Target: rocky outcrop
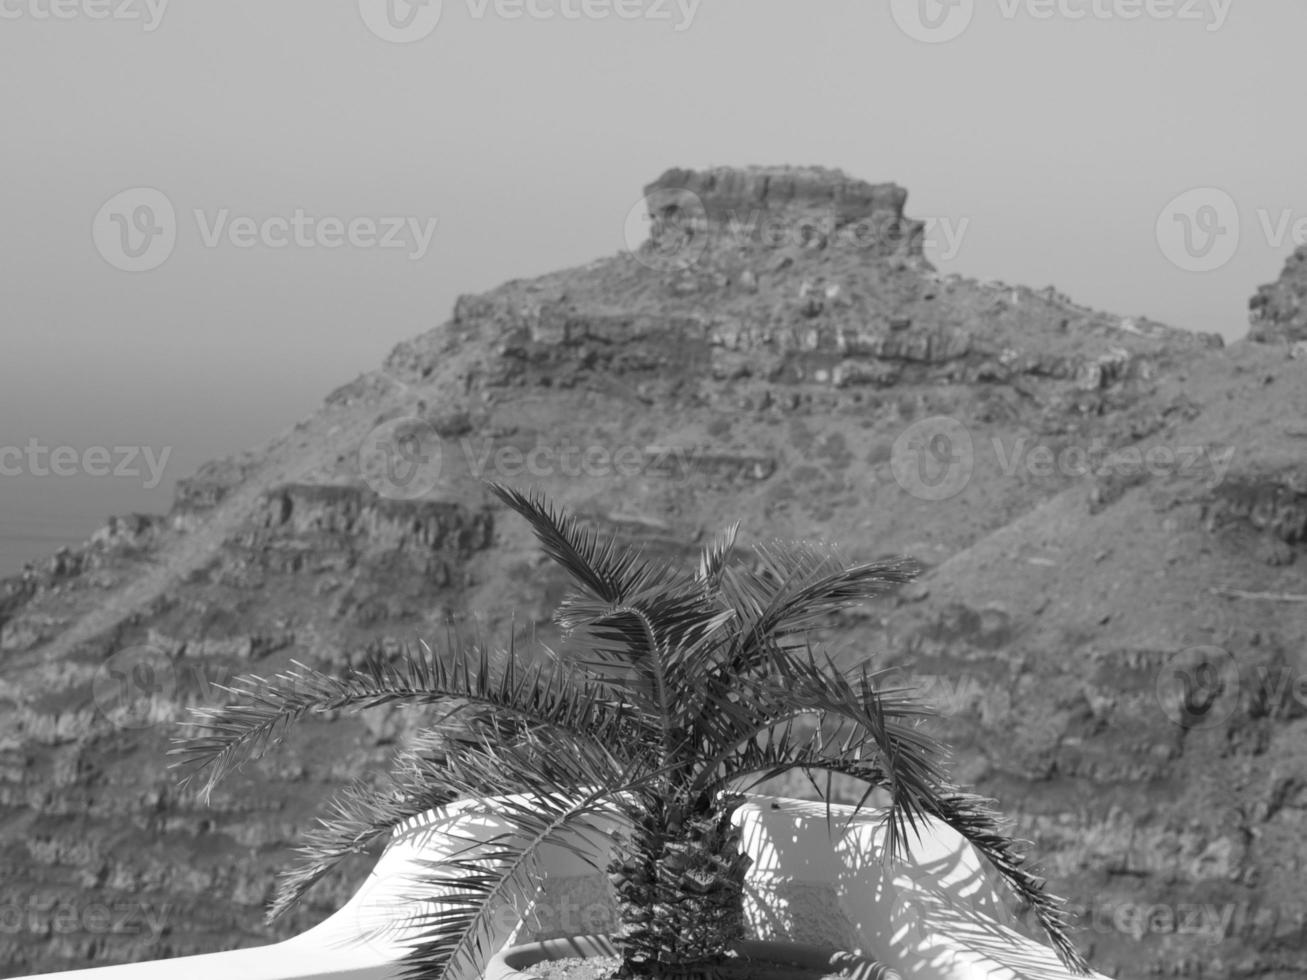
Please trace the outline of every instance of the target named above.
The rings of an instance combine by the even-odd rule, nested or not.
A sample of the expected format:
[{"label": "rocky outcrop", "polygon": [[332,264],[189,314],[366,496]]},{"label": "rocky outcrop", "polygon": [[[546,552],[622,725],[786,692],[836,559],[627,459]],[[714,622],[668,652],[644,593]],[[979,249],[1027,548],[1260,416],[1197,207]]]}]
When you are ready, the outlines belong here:
[{"label": "rocky outcrop", "polygon": [[1203,511],[1209,526],[1214,529],[1234,523],[1243,524],[1290,545],[1307,544],[1307,465],[1297,465],[1273,469],[1258,468],[1233,472],[1215,488]]},{"label": "rocky outcrop", "polygon": [[579,310],[560,303],[525,308],[509,320],[518,323],[505,334],[498,352],[502,358],[498,372],[488,376],[487,384],[567,384],[575,370],[614,376],[640,375],[691,376],[701,372],[708,360],[707,326],[702,317],[623,313]]},{"label": "rocky outcrop", "polygon": [[[267,574],[278,576],[320,575],[345,576],[354,584],[335,593],[335,612],[363,616],[373,621],[411,613],[423,590],[457,588],[465,580],[464,566],[475,553],[490,546],[494,523],[488,510],[472,511],[456,502],[389,499],[356,484],[290,484],[269,491],[255,517],[229,539],[225,552],[210,574],[217,580],[245,590],[265,587]],[[422,584],[416,594],[405,575]],[[361,600],[360,589],[370,597]]]},{"label": "rocky outcrop", "polygon": [[656,246],[667,236],[706,235],[716,247],[754,245],[825,247],[838,235],[850,239],[870,257],[921,254],[924,224],[906,219],[903,212],[908,192],[894,183],[871,184],[825,168],[719,168],[703,171],[670,169],[644,189],[651,220],[651,239]]},{"label": "rocky outcrop", "polygon": [[172,526],[179,530],[188,530],[199,525],[211,511],[222,503],[233,489],[241,484],[248,476],[257,462],[247,455],[242,457],[224,459],[207,462],[192,476],[179,479],[176,484],[173,503],[169,516]]},{"label": "rocky outcrop", "polygon": [[1304,300],[1307,296],[1307,245],[1296,250],[1287,261],[1279,279],[1275,282],[1261,286],[1250,300],[1250,329],[1247,339],[1262,343],[1287,342],[1297,344],[1307,342],[1307,311],[1304,307]]},{"label": "rocky outcrop", "polygon": [[422,499],[414,500],[388,499],[358,485],[328,485],[290,484],[268,493],[258,525],[288,539],[319,535],[349,540],[364,551],[392,554],[414,551],[437,552],[462,560],[489,545],[493,524],[489,512],[471,513],[457,503]]},{"label": "rocky outcrop", "polygon": [[107,550],[132,549],[139,549],[148,547],[154,542],[165,523],[164,519],[154,515],[133,514],[125,516],[111,516],[103,527],[90,538],[91,546]]}]

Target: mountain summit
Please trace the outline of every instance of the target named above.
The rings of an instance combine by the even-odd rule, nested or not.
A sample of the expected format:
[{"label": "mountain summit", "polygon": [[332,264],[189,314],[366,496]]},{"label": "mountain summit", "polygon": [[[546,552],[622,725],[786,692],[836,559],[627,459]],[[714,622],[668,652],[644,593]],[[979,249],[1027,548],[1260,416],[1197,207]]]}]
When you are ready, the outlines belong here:
[{"label": "mountain summit", "polygon": [[[394,655],[401,645],[459,630],[552,639],[548,615],[564,587],[482,481],[537,487],[602,530],[669,556],[706,531],[740,519],[742,546],[776,537],[826,539],[855,559],[910,553],[928,572],[892,597],[827,624],[840,655],[892,668],[941,705],[957,773],[1015,817],[1045,863],[1051,887],[1080,907],[1078,943],[1096,969],[1121,977],[1236,975],[1285,978],[1307,971],[1302,840],[1307,838],[1307,698],[1304,687],[1307,502],[1307,363],[1274,344],[1236,342],[1084,307],[1055,290],[941,275],[924,256],[928,225],[906,216],[907,191],[819,167],[670,170],[651,183],[629,226],[632,249],[588,264],[459,298],[449,322],[397,346],[383,365],[330,394],[319,411],[259,449],[209,464],[180,484],[170,514],[116,518],[89,542],[0,587],[0,810],[6,898],[34,922],[62,904],[131,908],[139,929],[0,930],[0,958],[14,974],[248,946],[300,931],[341,905],[375,858],[367,853],[273,930],[259,924],[275,871],[320,801],[352,777],[367,778],[423,721],[417,712],[313,719],[285,750],[230,781],[207,808],[178,788],[164,756],[186,704],[213,703],[237,674],[279,672],[293,659],[329,669]],[[1254,301],[1258,319],[1298,339],[1296,287],[1285,283]]]}]

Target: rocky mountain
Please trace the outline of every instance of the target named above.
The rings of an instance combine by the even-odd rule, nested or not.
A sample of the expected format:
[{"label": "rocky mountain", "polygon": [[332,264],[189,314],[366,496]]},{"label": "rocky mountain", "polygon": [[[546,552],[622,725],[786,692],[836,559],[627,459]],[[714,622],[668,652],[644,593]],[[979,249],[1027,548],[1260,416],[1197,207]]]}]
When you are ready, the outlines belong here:
[{"label": "rocky mountain", "polygon": [[1273,283],[1262,286],[1250,301],[1250,339],[1268,343],[1287,341],[1294,344],[1299,356],[1307,352],[1307,348],[1296,346],[1307,343],[1307,312],[1302,309],[1303,300],[1307,293],[1307,245],[1295,251],[1287,262],[1280,279]]},{"label": "rocky mountain", "polygon": [[537,486],[603,528],[664,555],[689,554],[707,534],[738,518],[743,545],[776,537],[826,539],[852,559],[911,553],[928,571],[899,594],[828,623],[837,655],[897,667],[937,703],[958,776],[998,800],[1080,916],[1079,943],[1097,969],[1114,976],[1298,978],[1307,970],[1307,683],[1303,679],[1307,622],[1307,363],[1297,356],[1303,253],[1256,300],[1253,339],[1224,348],[1217,338],[1092,310],[1055,291],[940,275],[923,256],[924,225],[905,216],[906,191],[816,167],[668,171],[646,189],[651,239],[636,251],[459,299],[450,321],[397,347],[382,366],[329,395],[321,409],[259,450],[210,464],[180,485],[170,514],[115,519],[89,542],[0,587],[0,962],[3,975],[193,953],[270,942],[310,927],[352,894],[375,856],[365,853],[274,928],[260,922],[276,871],[330,792],[377,771],[423,719],[402,709],[305,722],[285,747],[218,790],[208,808],[179,788],[164,756],[186,705],[213,703],[235,675],[277,672],[296,660],[330,668],[393,655],[406,643],[474,627],[494,636],[551,632],[546,616],[563,589],[522,525],[491,501],[482,480]]}]

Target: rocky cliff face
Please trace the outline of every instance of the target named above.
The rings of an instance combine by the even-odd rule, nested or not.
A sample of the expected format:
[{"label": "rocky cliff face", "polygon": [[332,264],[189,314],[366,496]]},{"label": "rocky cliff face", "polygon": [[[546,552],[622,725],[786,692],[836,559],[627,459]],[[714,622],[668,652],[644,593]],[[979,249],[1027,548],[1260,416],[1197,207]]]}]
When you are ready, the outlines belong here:
[{"label": "rocky cliff face", "polygon": [[320,412],[257,451],[209,465],[180,486],[170,515],[122,520],[28,576],[0,586],[0,958],[10,974],[264,943],[309,927],[353,892],[372,856],[316,889],[308,906],[273,928],[259,922],[277,868],[329,792],[377,770],[424,718],[401,709],[315,720],[202,806],[165,768],[167,743],[187,705],[213,703],[235,675],[280,671],[294,659],[332,668],[391,655],[421,636],[437,646],[448,628],[551,636],[547,613],[564,589],[518,521],[502,520],[481,480],[538,486],[600,527],[667,557],[688,553],[706,533],[739,518],[745,542],[778,536],[828,539],[853,558],[912,553],[929,571],[895,597],[829,622],[836,654],[898,668],[938,703],[960,776],[999,800],[1080,914],[1082,949],[1109,975],[1291,978],[1307,969],[1302,841],[1307,833],[1307,699],[1301,679],[1307,638],[1303,467],[1307,390],[1301,363],[1264,344],[1237,344],[1088,309],[1055,291],[941,276],[924,260],[903,189],[816,168],[670,171],[646,188],[652,239],[638,251],[459,299],[450,322],[397,347],[383,367],[330,394]]},{"label": "rocky cliff face", "polygon": [[1250,340],[1265,343],[1288,341],[1297,345],[1307,341],[1307,312],[1303,308],[1303,300],[1307,293],[1307,247],[1301,247],[1289,258],[1279,280],[1262,286],[1250,300]]},{"label": "rocky cliff face", "polygon": [[920,256],[924,223],[908,220],[903,213],[908,192],[894,183],[871,184],[825,168],[757,168],[722,168],[706,171],[671,169],[643,189],[651,221],[649,255],[697,252],[709,247],[720,249],[728,243],[777,244],[789,241],[811,248],[825,248],[839,241],[852,244],[870,258],[896,254]]}]

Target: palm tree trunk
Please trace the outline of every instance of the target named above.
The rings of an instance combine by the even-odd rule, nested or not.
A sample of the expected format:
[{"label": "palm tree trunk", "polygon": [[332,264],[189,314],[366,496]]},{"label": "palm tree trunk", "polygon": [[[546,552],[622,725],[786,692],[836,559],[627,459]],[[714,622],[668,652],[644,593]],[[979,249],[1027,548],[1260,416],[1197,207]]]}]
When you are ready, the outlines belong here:
[{"label": "palm tree trunk", "polygon": [[723,797],[711,802],[703,799],[692,804],[649,798],[642,801],[643,816],[634,824],[630,846],[622,849],[632,859],[614,859],[607,870],[616,891],[619,928],[617,944],[624,957],[621,976],[656,978],[710,973],[732,943],[744,937],[743,883],[752,859],[741,850],[741,835],[731,816],[744,800],[740,797]]}]

